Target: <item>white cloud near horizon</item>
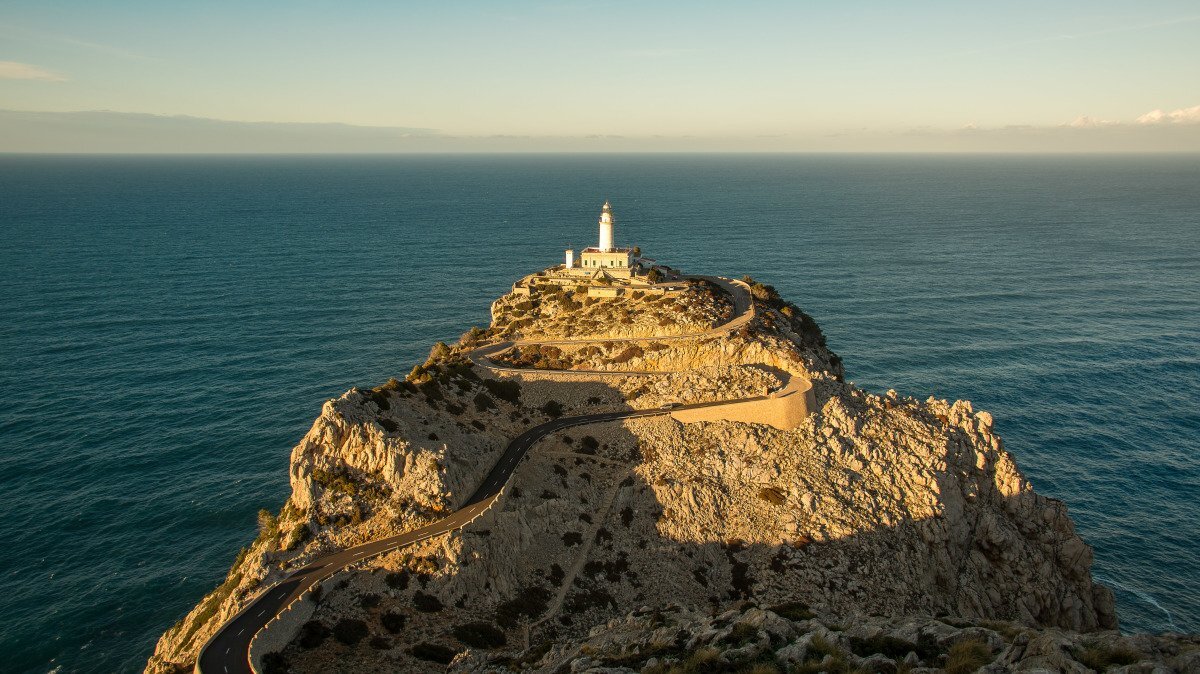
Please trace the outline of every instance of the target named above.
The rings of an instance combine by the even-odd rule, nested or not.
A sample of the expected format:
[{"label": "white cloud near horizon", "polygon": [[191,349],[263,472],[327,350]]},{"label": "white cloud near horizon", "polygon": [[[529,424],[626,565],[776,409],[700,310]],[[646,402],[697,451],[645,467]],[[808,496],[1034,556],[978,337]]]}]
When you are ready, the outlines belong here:
[{"label": "white cloud near horizon", "polygon": [[1195,124],[1200,123],[1200,105],[1196,105],[1188,108],[1183,108],[1168,112],[1158,109],[1153,110],[1142,115],[1136,119],[1136,123],[1141,124]]},{"label": "white cloud near horizon", "polygon": [[30,64],[12,61],[0,61],[0,79],[33,80],[60,82],[68,81],[65,76]]},{"label": "white cloud near horizon", "polygon": [[1097,118],[1086,115],[1081,115],[1065,125],[1074,128],[1092,128],[1113,126],[1119,124],[1119,122]]}]

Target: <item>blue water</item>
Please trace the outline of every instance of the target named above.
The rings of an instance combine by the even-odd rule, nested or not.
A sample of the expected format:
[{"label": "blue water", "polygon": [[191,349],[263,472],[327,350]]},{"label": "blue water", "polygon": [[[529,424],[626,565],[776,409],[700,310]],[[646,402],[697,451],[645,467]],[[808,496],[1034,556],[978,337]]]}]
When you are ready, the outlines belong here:
[{"label": "blue water", "polygon": [[636,156],[204,158],[34,157],[0,156],[0,539],[5,543],[0,598],[0,670],[139,671],[159,634],[219,582],[238,548],[254,537],[254,512],[285,500],[289,451],[330,396],[407,372],[433,342],[487,321],[489,303],[523,273],[558,262],[562,247],[592,242],[599,205],[610,197],[618,217],[618,240],[690,271],[756,276],[816,316],[855,382],[872,390],[967,398],[996,415],[998,429],[1039,492],[1067,501],[1081,533],[1096,549],[1095,574],[1114,588],[1125,629],[1200,631],[1200,516],[1200,157]]}]

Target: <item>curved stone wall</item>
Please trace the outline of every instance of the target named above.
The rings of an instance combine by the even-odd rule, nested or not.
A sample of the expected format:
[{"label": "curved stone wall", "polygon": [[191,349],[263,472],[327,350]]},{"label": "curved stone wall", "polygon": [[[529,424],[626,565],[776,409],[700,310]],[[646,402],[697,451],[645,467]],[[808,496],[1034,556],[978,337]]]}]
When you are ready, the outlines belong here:
[{"label": "curved stone wall", "polygon": [[676,410],[670,413],[673,418],[684,423],[727,420],[749,423],[765,423],[782,430],[797,428],[816,407],[811,381],[794,375],[783,389],[764,397],[703,407]]}]

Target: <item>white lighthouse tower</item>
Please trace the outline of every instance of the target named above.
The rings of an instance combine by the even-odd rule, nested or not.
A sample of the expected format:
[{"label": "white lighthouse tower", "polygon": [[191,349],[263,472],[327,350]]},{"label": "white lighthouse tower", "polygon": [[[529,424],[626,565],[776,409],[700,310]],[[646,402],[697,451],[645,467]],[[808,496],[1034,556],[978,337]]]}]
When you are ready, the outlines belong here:
[{"label": "white lighthouse tower", "polygon": [[599,220],[599,240],[597,246],[584,249],[579,259],[580,269],[592,272],[602,270],[609,276],[629,278],[633,275],[634,257],[632,248],[616,248],[614,240],[614,231],[615,221],[610,203],[605,201]]},{"label": "white lighthouse tower", "polygon": [[606,200],[602,208],[602,212],[599,221],[599,250],[605,252],[610,252],[614,250],[614,221],[610,203]]}]

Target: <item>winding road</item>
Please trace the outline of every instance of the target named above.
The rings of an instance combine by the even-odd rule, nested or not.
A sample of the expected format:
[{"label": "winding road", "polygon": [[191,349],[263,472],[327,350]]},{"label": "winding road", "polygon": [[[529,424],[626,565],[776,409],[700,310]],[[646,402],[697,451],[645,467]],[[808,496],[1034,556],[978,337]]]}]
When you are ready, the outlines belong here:
[{"label": "winding road", "polygon": [[[294,571],[279,583],[262,592],[228,622],[202,647],[195,668],[196,674],[249,674],[254,671],[250,658],[251,641],[271,620],[318,583],[354,563],[431,538],[459,530],[487,512],[499,499],[506,484],[531,447],[543,437],[569,427],[634,418],[661,416],[684,410],[726,405],[762,398],[754,397],[675,406],[669,409],[627,410],[560,418],[531,428],[512,440],[477,490],[460,509],[442,519],[409,532],[355,546],[321,557]],[[501,372],[522,372],[531,370],[497,365],[488,357],[518,346],[536,344],[639,341],[688,339],[728,333],[749,321],[754,314],[749,288],[744,284],[717,277],[697,277],[712,281],[729,291],[734,299],[735,315],[724,324],[702,332],[653,338],[541,340],[524,340],[480,347],[470,354],[471,361],[478,366]],[[539,374],[560,373],[566,375],[613,375],[632,376],[662,373],[606,371],[539,370]]]}]

